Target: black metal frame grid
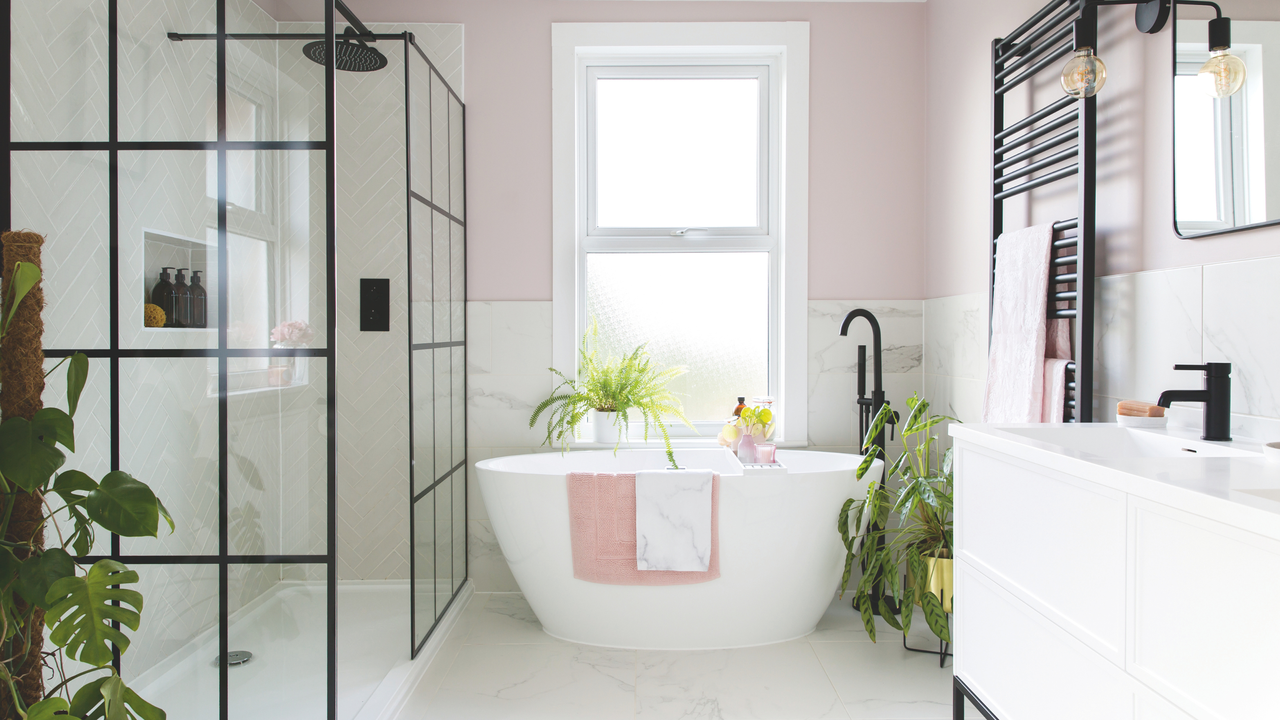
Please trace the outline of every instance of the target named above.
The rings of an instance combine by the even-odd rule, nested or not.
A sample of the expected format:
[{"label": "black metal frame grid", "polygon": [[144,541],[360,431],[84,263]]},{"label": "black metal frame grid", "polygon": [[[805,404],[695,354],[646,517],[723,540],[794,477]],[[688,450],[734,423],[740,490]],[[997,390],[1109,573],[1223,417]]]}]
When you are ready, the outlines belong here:
[{"label": "black metal frame grid", "polygon": [[1067,392],[1064,404],[1065,422],[1093,422],[1094,313],[1097,119],[1097,97],[1079,99],[1063,97],[1017,121],[1006,125],[1005,104],[1007,93],[1045,70],[1056,73],[1065,57],[1078,48],[1096,46],[1098,0],[1052,0],[1008,36],[992,41],[992,193],[989,265],[989,307],[993,313],[996,275],[996,244],[1005,230],[1004,201],[1074,176],[1077,187],[1077,217],[1054,224],[1050,282],[1048,288],[1048,319],[1070,319],[1073,327],[1073,358],[1067,365]]},{"label": "black metal frame grid", "polygon": [[[0,171],[0,227],[12,226],[12,153],[97,151],[108,153],[108,266],[110,348],[83,350],[88,357],[108,360],[110,371],[110,466],[113,471],[120,469],[120,359],[125,358],[216,358],[218,362],[219,494],[219,547],[217,555],[169,556],[122,554],[119,536],[111,535],[111,558],[133,565],[217,565],[219,569],[219,655],[228,655],[229,571],[230,566],[274,564],[324,565],[326,569],[327,623],[327,718],[336,720],[336,395],[335,390],[336,250],[336,78],[333,64],[335,36],[334,0],[320,0],[326,17],[324,34],[311,37],[325,40],[329,45],[325,77],[325,137],[324,141],[233,142],[227,140],[227,66],[226,43],[228,39],[289,39],[269,35],[228,34],[226,0],[215,0],[217,32],[198,37],[216,42],[217,141],[120,141],[118,133],[118,0],[107,0],[108,86],[108,140],[99,142],[12,142],[10,121],[11,20],[12,0],[0,0],[0,69],[5,87],[0,103],[0,112],[5,117],[0,145],[5,160]],[[325,150],[326,179],[326,275],[327,347],[323,349],[229,349],[227,339],[227,152],[233,150]],[[327,468],[326,551],[325,555],[232,555],[229,551],[228,516],[228,359],[239,357],[324,357],[327,365]],[[218,347],[214,349],[128,349],[120,347],[119,285],[120,219],[119,152],[163,150],[200,150],[217,152],[218,318]],[[227,663],[220,666],[219,689],[220,719],[229,720],[229,680]],[[66,357],[76,349],[52,348],[45,351],[46,357]],[[114,663],[119,669],[119,652]]]},{"label": "black metal frame grid", "polygon": [[[413,172],[414,167],[412,139],[413,115],[411,58],[419,56],[428,68],[428,130],[426,136],[430,145],[427,151],[432,175],[426,180],[433,188],[431,193],[434,199],[434,161],[435,157],[434,138],[434,94],[430,91],[432,75],[447,90],[448,96],[459,108],[462,125],[460,132],[462,148],[462,216],[466,218],[465,145],[465,104],[436,67],[418,45],[413,33],[404,33],[405,126],[406,130],[405,154],[406,170],[406,221],[408,230],[406,234],[408,293],[408,322],[409,330],[407,342],[408,365],[410,461],[409,466],[410,580],[410,656],[415,658],[435,631],[440,621],[457,599],[464,583],[453,585],[449,600],[443,606],[434,608],[432,623],[419,640],[417,617],[418,590],[417,559],[417,535],[416,510],[418,503],[430,501],[432,505],[432,517],[436,517],[437,487],[463,473],[464,540],[462,576],[465,582],[469,568],[469,535],[465,530],[465,516],[469,501],[465,475],[467,466],[466,407],[465,399],[466,389],[465,370],[466,358],[465,329],[466,267],[465,260],[466,238],[466,222],[436,203],[415,191]],[[413,209],[416,202],[432,211],[433,227],[436,215],[443,216],[450,227],[450,264],[452,268],[452,230],[455,225],[462,233],[462,266],[463,340],[453,340],[456,335],[451,327],[449,341],[425,343],[415,343],[413,334],[414,282],[413,278],[414,236]],[[431,482],[419,491],[415,484],[418,473],[416,458],[414,363],[415,351],[432,351],[433,385],[430,391],[434,394],[436,373],[434,365],[435,349],[463,348],[462,368],[450,367],[450,414],[453,406],[453,375],[461,372],[463,379],[462,460],[453,464],[442,474],[436,477],[434,457],[431,467]],[[452,154],[450,151],[447,188],[444,192],[452,200],[453,192]],[[456,529],[451,526],[450,581],[457,575],[452,563],[457,554],[452,547],[452,538],[457,536]],[[434,564],[432,596],[436,594],[439,566]],[[439,412],[438,403],[433,402],[433,433],[436,426],[434,414]],[[447,124],[452,124],[452,114],[446,106],[445,119]],[[450,142],[453,128],[446,126],[446,143]],[[451,273],[449,302],[454,302]],[[433,454],[441,451],[438,443],[433,442]],[[435,241],[434,227],[429,230],[431,242]],[[458,425],[451,416],[450,432]],[[432,532],[438,537],[438,531],[433,522]],[[450,444],[445,450],[452,453],[452,436]],[[456,521],[450,507],[451,523]],[[432,285],[434,291],[435,275],[433,271]],[[431,255],[433,265],[435,256],[434,249]]]}]

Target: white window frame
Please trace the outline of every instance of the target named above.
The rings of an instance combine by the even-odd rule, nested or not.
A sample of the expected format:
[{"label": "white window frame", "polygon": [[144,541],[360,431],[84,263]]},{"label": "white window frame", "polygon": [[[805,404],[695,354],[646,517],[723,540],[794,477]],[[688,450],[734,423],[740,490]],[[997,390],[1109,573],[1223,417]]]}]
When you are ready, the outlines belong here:
[{"label": "white window frame", "polygon": [[[789,23],[555,23],[553,29],[553,361],[563,372],[576,372],[577,353],[586,318],[585,276],[587,252],[769,252],[770,259],[769,377],[779,422],[775,440],[784,447],[807,445],[807,293],[808,87],[809,23]],[[718,73],[765,78],[762,93],[761,191],[758,226],[747,228],[716,228],[672,236],[672,228],[629,229],[596,227],[594,220],[594,164],[587,135],[594,125],[593,81],[602,77],[638,77],[684,73],[697,77],[715,77]],[[678,437],[677,443],[686,446],[714,445],[720,421],[698,422],[698,437]]]}]

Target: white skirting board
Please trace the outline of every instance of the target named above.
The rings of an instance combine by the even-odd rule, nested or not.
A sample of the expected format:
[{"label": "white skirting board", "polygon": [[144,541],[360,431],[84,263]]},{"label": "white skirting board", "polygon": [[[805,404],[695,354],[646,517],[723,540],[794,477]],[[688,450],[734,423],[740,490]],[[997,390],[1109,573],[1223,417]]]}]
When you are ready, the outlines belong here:
[{"label": "white skirting board", "polygon": [[411,694],[421,680],[465,610],[475,593],[473,582],[467,579],[456,598],[438,624],[416,659],[395,665],[356,716],[354,720],[396,720],[404,709]]}]

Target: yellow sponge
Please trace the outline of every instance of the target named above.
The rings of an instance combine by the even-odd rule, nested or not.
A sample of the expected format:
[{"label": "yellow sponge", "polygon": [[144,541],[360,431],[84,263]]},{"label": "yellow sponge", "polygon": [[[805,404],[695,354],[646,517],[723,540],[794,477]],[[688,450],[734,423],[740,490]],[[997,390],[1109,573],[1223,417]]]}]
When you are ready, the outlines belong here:
[{"label": "yellow sponge", "polygon": [[153,304],[146,304],[144,307],[144,323],[145,327],[163,327],[166,322],[166,314],[162,308]]}]

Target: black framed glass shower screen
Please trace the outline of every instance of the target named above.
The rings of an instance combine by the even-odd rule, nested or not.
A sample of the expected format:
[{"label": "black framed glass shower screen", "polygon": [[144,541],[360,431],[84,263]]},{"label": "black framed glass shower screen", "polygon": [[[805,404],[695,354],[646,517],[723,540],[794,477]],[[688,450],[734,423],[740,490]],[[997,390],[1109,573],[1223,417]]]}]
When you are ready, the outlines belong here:
[{"label": "black framed glass shower screen", "polygon": [[460,98],[410,34],[405,49],[408,215],[410,430],[411,635],[413,656],[417,655],[458,594],[467,576],[466,340],[465,108]]},{"label": "black framed glass shower screen", "polygon": [[[302,43],[335,37],[334,0],[311,0],[326,19],[323,32],[306,39],[275,35],[276,24],[247,0],[55,0],[41,3],[0,0],[5,125],[0,173],[0,226],[35,230],[45,236],[43,251],[47,366],[77,350],[91,357],[90,374],[77,416],[78,446],[67,465],[97,476],[121,469],[151,484],[179,523],[176,533],[152,539],[99,535],[87,561],[112,556],[139,572],[147,610],[127,652],[118,654],[117,667],[130,686],[174,717],[227,719],[257,713],[336,720],[335,396],[335,70],[302,59]],[[198,271],[206,297],[203,321],[179,312],[183,327],[146,327],[143,311],[162,268],[183,268],[188,283]],[[286,657],[287,673],[263,662],[256,682],[247,682],[222,660],[242,643],[261,657]],[[58,403],[66,393],[56,372],[44,397]],[[179,42],[170,32],[199,34]]]}]

